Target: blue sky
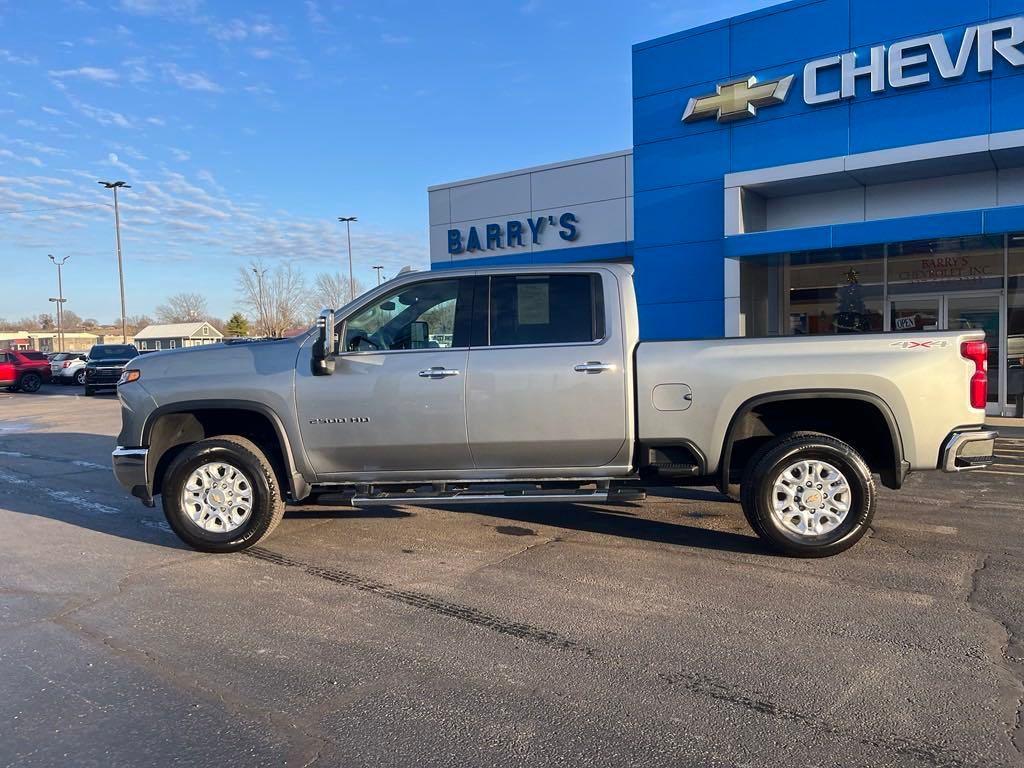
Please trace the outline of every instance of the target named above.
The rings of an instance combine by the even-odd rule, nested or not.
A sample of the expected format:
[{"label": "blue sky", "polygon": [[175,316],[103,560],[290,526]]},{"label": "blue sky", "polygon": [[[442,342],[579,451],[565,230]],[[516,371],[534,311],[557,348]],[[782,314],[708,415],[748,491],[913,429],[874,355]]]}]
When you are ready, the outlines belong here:
[{"label": "blue sky", "polygon": [[352,239],[358,277],[369,286],[374,280],[371,264],[383,264],[390,275],[404,265],[428,266],[427,185],[630,147],[630,44],[771,4],[768,0],[601,1],[421,2],[302,0],[291,2],[214,2],[210,0],[71,0],[60,2],[0,0],[0,261],[4,268],[0,315],[9,319],[48,311],[57,276],[46,254],[71,255],[64,278],[69,310],[108,323],[119,315],[111,201],[96,179],[125,179],[134,186],[121,197],[129,315],[149,313],[168,295],[185,290],[204,294],[214,315],[227,316],[237,307],[236,270],[251,259],[290,260],[309,275],[338,268],[346,250],[337,215],[358,215]]}]

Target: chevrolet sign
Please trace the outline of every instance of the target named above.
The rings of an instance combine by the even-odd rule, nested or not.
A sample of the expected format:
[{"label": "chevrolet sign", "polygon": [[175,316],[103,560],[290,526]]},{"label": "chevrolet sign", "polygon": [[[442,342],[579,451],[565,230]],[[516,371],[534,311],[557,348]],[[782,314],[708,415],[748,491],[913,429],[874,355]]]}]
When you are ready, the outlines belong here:
[{"label": "chevrolet sign", "polygon": [[[967,27],[956,49],[952,50],[946,36],[938,33],[871,48],[862,62],[856,51],[824,57],[807,63],[803,70],[803,100],[809,107],[855,98],[858,79],[866,79],[872,93],[883,93],[887,88],[898,89],[930,83],[929,65],[933,63],[941,79],[950,80],[964,76],[973,56],[978,74],[993,73],[997,55],[1014,67],[1024,67],[1024,52],[1019,48],[1024,42],[1024,16]],[[789,75],[775,80],[760,82],[754,76],[717,85],[715,93],[690,99],[682,118],[687,123],[712,117],[722,123],[756,116],[758,108],[785,103],[795,75]],[[839,88],[825,91],[821,87],[821,74],[836,69]]]}]

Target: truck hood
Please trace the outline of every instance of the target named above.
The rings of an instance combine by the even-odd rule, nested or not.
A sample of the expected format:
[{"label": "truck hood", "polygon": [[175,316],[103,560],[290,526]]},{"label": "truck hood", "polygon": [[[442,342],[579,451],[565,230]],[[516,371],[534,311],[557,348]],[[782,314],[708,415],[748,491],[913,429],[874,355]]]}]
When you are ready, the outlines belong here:
[{"label": "truck hood", "polygon": [[253,376],[286,366],[293,367],[297,351],[304,339],[303,335],[294,338],[240,342],[220,343],[147,353],[131,360],[131,368],[140,370],[144,382],[151,385],[157,379],[186,379],[214,376],[226,382],[238,376]]}]

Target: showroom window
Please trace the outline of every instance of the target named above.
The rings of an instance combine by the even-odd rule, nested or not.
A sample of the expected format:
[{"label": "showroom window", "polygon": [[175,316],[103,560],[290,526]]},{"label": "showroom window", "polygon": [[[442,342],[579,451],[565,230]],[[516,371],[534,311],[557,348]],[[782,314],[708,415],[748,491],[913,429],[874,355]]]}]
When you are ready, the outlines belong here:
[{"label": "showroom window", "polygon": [[741,335],[752,336],[845,334],[882,331],[884,327],[884,259],[881,245],[863,248],[794,253],[771,258],[743,260],[740,266],[741,300]]}]

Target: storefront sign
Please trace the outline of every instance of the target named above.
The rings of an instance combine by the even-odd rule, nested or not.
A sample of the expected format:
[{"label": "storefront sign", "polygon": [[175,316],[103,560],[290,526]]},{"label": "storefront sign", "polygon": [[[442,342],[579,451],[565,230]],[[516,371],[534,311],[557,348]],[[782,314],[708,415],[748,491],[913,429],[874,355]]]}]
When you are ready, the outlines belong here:
[{"label": "storefront sign", "polygon": [[553,215],[527,218],[525,222],[518,220],[512,220],[502,223],[490,223],[481,228],[483,232],[483,239],[476,226],[470,226],[465,233],[459,229],[448,229],[448,254],[470,253],[478,251],[511,248],[524,248],[530,245],[539,245],[549,230],[557,230],[558,237],[564,241],[573,242],[579,237],[578,220],[573,212],[564,212],[557,218]]},{"label": "storefront sign", "polygon": [[909,259],[900,258],[890,259],[890,275],[896,282],[907,283],[922,283],[952,281],[966,281],[1000,277],[1002,273],[1001,266],[994,261],[1002,255],[994,253],[990,255],[981,254],[940,256]]},{"label": "storefront sign", "polygon": [[[943,80],[961,78],[972,63],[980,75],[993,72],[997,55],[1014,67],[1024,67],[1024,16],[965,28],[962,37],[953,40],[954,45],[942,34],[934,34],[871,48],[866,57],[859,57],[856,51],[824,57],[807,63],[803,70],[803,100],[809,107],[855,98],[858,78],[867,80],[871,93],[883,93],[887,88],[900,89],[930,83],[932,75],[928,68],[932,62]],[[759,82],[756,77],[728,82],[716,86],[716,92],[690,99],[681,119],[687,123],[714,117],[721,123],[757,116],[758,108],[781,104],[786,101],[795,75],[788,75],[775,80]],[[838,88],[824,91],[823,81],[829,73],[838,75]]]}]

